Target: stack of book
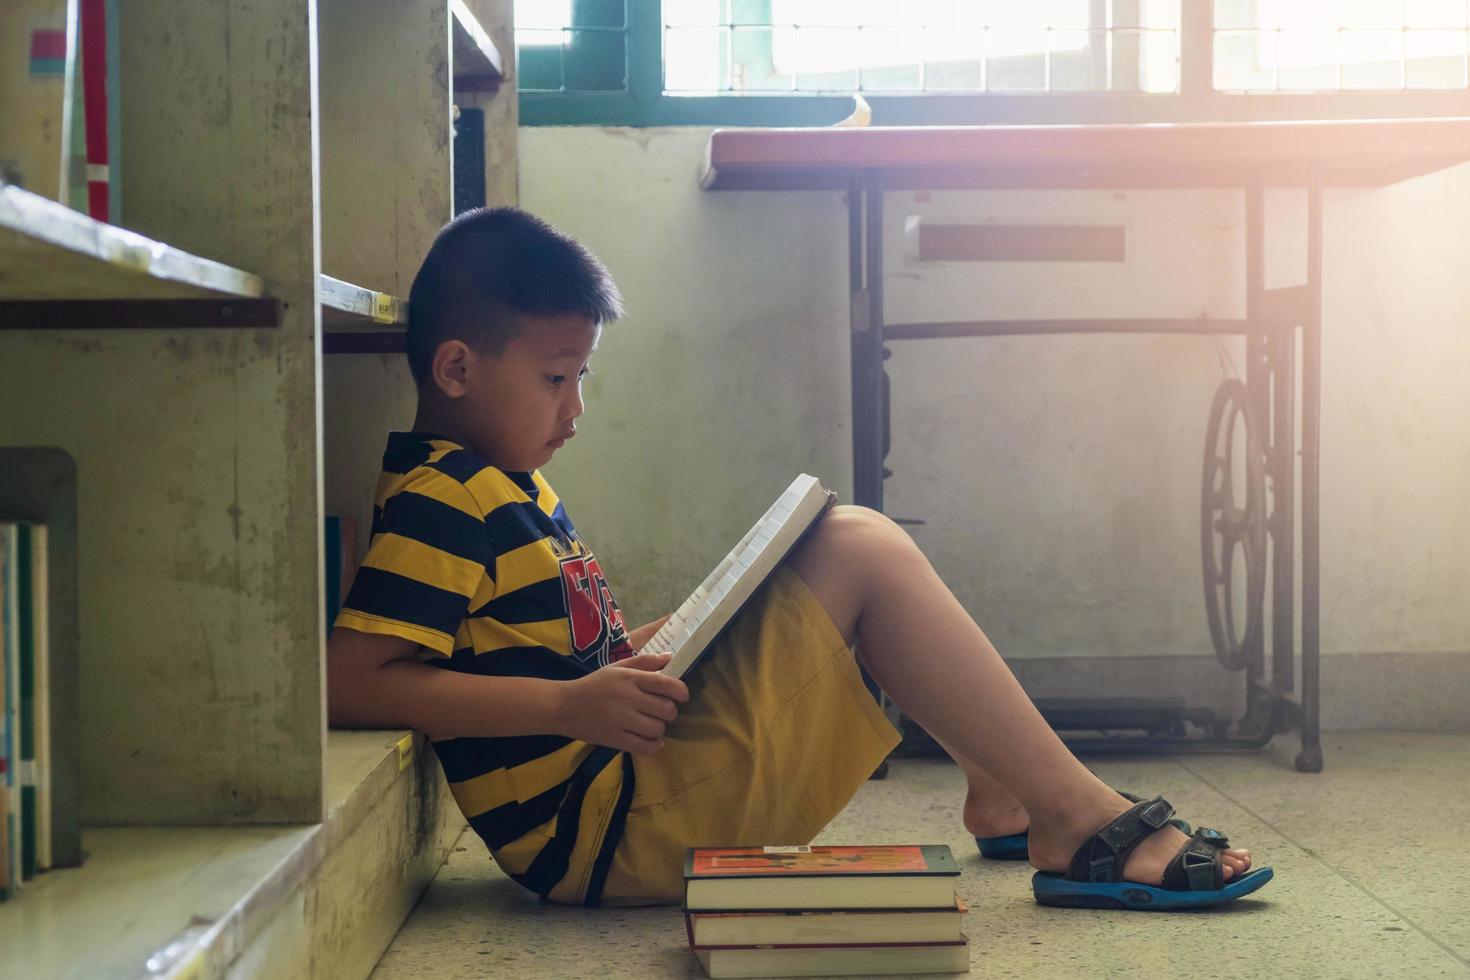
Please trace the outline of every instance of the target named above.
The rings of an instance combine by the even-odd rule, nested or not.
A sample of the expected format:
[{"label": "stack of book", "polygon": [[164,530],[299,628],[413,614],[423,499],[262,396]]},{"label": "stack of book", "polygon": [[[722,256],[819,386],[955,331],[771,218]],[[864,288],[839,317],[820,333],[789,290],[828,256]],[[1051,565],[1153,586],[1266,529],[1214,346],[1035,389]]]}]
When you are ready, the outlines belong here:
[{"label": "stack of book", "polygon": [[711,978],[962,973],[969,971],[969,948],[960,926],[966,908],[954,892],[959,869],[947,845],[907,845],[903,846],[718,847],[691,848],[685,868],[685,918],[691,949]]},{"label": "stack of book", "polygon": [[46,527],[38,524],[0,523],[0,780],[0,900],[15,896],[23,881],[52,866],[52,804],[50,778],[49,649]]}]

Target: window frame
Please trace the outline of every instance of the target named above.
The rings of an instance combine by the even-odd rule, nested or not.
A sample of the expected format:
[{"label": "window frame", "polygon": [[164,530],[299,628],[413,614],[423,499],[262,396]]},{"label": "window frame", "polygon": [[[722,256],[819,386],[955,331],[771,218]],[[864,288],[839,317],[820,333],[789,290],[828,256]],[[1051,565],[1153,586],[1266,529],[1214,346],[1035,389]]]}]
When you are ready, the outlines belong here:
[{"label": "window frame", "polygon": [[[1225,92],[1214,90],[1212,0],[1181,0],[1179,89],[1176,93],[1098,92],[1003,92],[886,94],[862,93],[872,111],[871,125],[894,126],[1016,124],[1098,124],[1373,118],[1420,118],[1470,115],[1470,89],[1303,92]],[[754,95],[669,95],[663,91],[662,13],[660,0],[627,0],[625,89],[616,91],[518,92],[520,126],[595,125],[637,127],[670,126],[744,126],[777,127],[827,126],[849,115],[855,105],[852,95],[825,93]]]}]

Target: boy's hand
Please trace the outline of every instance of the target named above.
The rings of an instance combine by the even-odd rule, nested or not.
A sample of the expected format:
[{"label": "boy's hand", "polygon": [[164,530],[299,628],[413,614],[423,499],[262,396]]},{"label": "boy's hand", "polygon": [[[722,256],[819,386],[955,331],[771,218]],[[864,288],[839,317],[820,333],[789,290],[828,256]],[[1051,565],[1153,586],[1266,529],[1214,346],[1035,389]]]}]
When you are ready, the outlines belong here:
[{"label": "boy's hand", "polygon": [[595,744],[627,751],[635,755],[649,755],[662,747],[665,727],[677,717],[677,704],[688,700],[688,689],[682,681],[657,672],[669,661],[670,653],[650,653],[638,655],[599,669],[584,677],[559,684],[560,702],[558,734]]},{"label": "boy's hand", "polygon": [[635,652],[641,651],[646,644],[670,618],[672,614],[668,614],[657,620],[636,628],[628,632],[627,640]]}]

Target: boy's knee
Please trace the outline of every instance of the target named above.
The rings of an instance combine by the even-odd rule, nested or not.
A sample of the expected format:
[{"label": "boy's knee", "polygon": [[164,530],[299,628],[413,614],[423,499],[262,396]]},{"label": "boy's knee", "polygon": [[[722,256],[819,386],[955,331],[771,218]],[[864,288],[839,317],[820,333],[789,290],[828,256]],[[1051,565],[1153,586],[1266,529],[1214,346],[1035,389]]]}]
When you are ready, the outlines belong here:
[{"label": "boy's knee", "polygon": [[850,504],[839,504],[832,508],[828,519],[839,519],[846,522],[882,528],[890,528],[902,532],[902,528],[883,513],[865,506]]},{"label": "boy's knee", "polygon": [[859,547],[873,548],[887,551],[895,548],[910,549],[916,547],[908,533],[901,527],[882,513],[867,507],[855,505],[837,505],[822,522],[822,527]]}]

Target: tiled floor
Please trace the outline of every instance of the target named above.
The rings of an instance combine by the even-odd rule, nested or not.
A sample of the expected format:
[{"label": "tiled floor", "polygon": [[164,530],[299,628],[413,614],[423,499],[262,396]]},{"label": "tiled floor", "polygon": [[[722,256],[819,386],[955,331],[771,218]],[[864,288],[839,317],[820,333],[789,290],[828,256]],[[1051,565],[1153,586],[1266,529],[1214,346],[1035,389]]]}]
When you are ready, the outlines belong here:
[{"label": "tiled floor", "polygon": [[[820,838],[827,843],[945,842],[961,860],[960,893],[971,908],[967,921],[974,975],[990,977],[1271,977],[1470,977],[1470,855],[1463,830],[1470,825],[1470,736],[1346,733],[1325,735],[1326,772],[1302,775],[1290,769],[1294,740],[1259,755],[1194,756],[1115,761],[1087,760],[1112,785],[1167,797],[1186,819],[1221,829],[1276,870],[1276,880],[1255,896],[1214,912],[1161,914],[1046,909],[1033,904],[1027,867],[982,861],[958,821],[964,779],[942,760],[897,760],[887,780],[869,783]],[[471,977],[641,978],[703,976],[687,949],[680,913],[676,909],[590,910],[542,907],[496,870],[478,839],[467,833],[381,961],[373,979]]]}]

